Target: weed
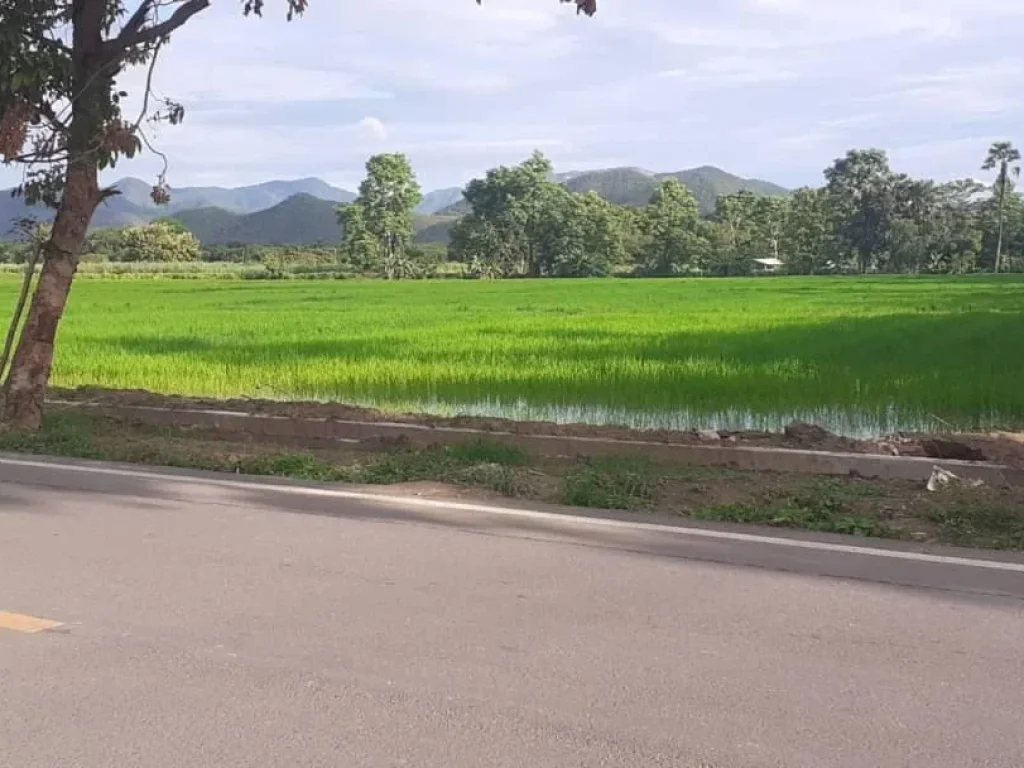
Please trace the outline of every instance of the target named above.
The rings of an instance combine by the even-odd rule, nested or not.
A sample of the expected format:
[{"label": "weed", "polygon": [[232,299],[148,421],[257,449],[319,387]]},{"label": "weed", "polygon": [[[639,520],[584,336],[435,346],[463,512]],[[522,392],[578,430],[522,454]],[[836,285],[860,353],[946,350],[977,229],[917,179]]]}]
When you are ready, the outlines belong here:
[{"label": "weed", "polygon": [[697,519],[739,523],[756,524],[824,532],[876,537],[891,537],[895,535],[883,522],[854,512],[857,499],[878,495],[882,491],[876,486],[847,485],[835,480],[815,480],[807,486],[775,495],[764,494],[762,498],[746,503],[715,506],[697,510],[691,514]]},{"label": "weed", "polygon": [[570,470],[565,479],[563,502],[569,505],[599,509],[619,509],[626,510],[645,509],[654,505],[656,494],[656,483],[652,466],[647,460],[628,458],[603,458],[578,461]]},{"label": "weed", "polygon": [[528,464],[529,458],[521,449],[483,440],[472,443],[427,449],[422,451],[400,451],[376,456],[353,471],[352,476],[357,482],[386,485],[425,480],[434,480],[490,489],[508,496],[517,496],[523,488],[515,469]]},{"label": "weed", "polygon": [[941,502],[941,506],[930,513],[928,518],[939,527],[940,540],[949,544],[997,549],[1024,550],[1024,510],[1002,503],[985,499],[954,499]]},{"label": "weed", "polygon": [[519,466],[526,466],[529,462],[529,456],[524,450],[518,447],[481,439],[471,442],[449,446],[444,449],[447,456],[456,461],[466,464],[495,464],[512,467]]},{"label": "weed", "polygon": [[349,479],[350,472],[306,453],[280,453],[268,455],[243,456],[233,461],[234,470],[246,474],[286,477],[325,482],[344,481]]},{"label": "weed", "polygon": [[64,456],[78,458],[100,458],[99,453],[92,441],[92,421],[87,417],[77,415],[56,413],[47,415],[42,429],[38,432],[0,431],[0,450],[27,453]]},{"label": "weed", "polygon": [[500,464],[490,463],[473,465],[455,473],[454,479],[465,485],[489,489],[508,497],[516,497],[524,494],[527,489],[514,468]]},{"label": "weed", "polygon": [[421,452],[404,451],[374,456],[366,463],[359,466],[354,473],[359,482],[370,484],[388,485],[428,479],[447,479],[451,468],[438,452]]}]

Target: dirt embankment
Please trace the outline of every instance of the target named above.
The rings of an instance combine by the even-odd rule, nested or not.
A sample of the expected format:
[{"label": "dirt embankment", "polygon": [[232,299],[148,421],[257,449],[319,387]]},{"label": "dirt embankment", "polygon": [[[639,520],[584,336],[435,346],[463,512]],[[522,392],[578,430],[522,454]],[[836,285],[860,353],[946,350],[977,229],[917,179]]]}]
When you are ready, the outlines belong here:
[{"label": "dirt embankment", "polygon": [[337,403],[275,401],[255,399],[222,400],[162,395],[142,390],[112,390],[81,388],[75,390],[53,389],[50,394],[51,399],[78,403],[188,410],[214,410],[301,419],[352,421],[370,423],[382,422],[486,432],[590,438],[675,444],[718,444],[751,447],[768,447],[882,455],[925,457],[988,462],[1024,469],[1024,433],[916,434],[899,434],[868,440],[856,440],[839,436],[814,425],[796,422],[788,426],[784,433],[763,432],[643,430],[580,423],[563,424],[480,417],[443,417],[424,414],[394,413]]}]

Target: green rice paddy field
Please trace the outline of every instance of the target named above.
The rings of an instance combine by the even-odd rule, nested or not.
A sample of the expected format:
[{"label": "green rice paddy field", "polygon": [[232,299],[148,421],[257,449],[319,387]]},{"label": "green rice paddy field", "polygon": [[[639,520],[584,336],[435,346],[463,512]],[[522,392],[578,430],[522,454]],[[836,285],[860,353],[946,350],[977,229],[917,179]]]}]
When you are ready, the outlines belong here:
[{"label": "green rice paddy field", "polygon": [[[328,400],[423,411],[667,427],[777,428],[794,418],[812,420],[848,435],[951,425],[961,428],[1024,426],[1024,278],[787,278],[720,280],[567,280],[486,282],[258,281],[82,281],[76,286],[61,334],[54,384],[66,387],[140,388],[171,394]],[[0,301],[5,312],[13,306],[17,280],[0,280]]]}]

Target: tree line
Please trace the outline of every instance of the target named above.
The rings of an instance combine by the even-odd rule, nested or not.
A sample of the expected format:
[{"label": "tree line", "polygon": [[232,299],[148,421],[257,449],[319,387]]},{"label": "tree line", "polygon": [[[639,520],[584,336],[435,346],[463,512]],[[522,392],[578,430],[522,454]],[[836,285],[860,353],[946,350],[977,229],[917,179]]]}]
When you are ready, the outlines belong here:
[{"label": "tree line", "polygon": [[[959,274],[1024,270],[1024,202],[1015,188],[1021,154],[1007,141],[992,146],[981,169],[997,173],[992,186],[970,179],[941,183],[895,172],[882,149],[852,150],[825,169],[822,187],[806,187],[784,197],[759,197],[747,192],[719,197],[714,213],[702,218],[694,195],[676,179],[664,180],[645,207],[618,206],[592,193],[574,193],[551,179],[552,165],[539,151],[517,166],[496,168],[469,183],[463,195],[471,211],[453,226],[448,260],[460,263],[467,275],[486,277],[572,277],[623,274],[659,276],[678,275],[747,275],[764,268],[798,274],[858,272]],[[357,201],[340,209],[344,256],[368,270],[393,278],[420,276],[431,265],[422,263],[423,253],[412,246],[413,212],[422,197],[408,158],[394,154],[371,157]]]},{"label": "tree line", "polygon": [[[647,275],[746,275],[763,268],[797,274],[859,272],[956,274],[1024,269],[1024,204],[1015,188],[1021,155],[1009,142],[994,144],[981,167],[996,174],[991,187],[970,179],[943,183],[914,179],[893,171],[881,150],[853,150],[825,170],[823,187],[798,189],[789,196],[765,197],[746,192],[719,197],[714,213],[701,217],[694,194],[673,178],[661,183],[645,207],[618,206],[592,193],[578,194],[551,180],[552,164],[538,152],[517,166],[496,168],[467,185],[463,198],[471,211],[452,226],[450,245],[414,243],[414,210],[422,197],[412,166],[404,155],[388,154],[371,157],[356,202],[339,208],[340,242],[315,245],[203,245],[175,218],[137,226],[93,231],[86,239],[80,257],[86,261],[187,263],[200,261],[263,264],[269,277],[285,277],[295,268],[319,267],[318,275],[369,275],[389,278]],[[28,244],[0,243],[0,262],[22,263],[30,257]],[[48,224],[30,240],[48,236]]]}]

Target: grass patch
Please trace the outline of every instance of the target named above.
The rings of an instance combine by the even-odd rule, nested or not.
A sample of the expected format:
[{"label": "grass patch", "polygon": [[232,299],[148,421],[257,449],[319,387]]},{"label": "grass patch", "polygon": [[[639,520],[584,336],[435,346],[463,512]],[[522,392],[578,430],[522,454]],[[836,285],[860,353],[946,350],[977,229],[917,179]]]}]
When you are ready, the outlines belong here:
[{"label": "grass patch", "polygon": [[352,470],[351,477],[355,482],[386,485],[418,481],[431,480],[485,488],[509,496],[518,496],[524,486],[516,470],[529,464],[529,457],[518,448],[482,440],[471,443],[441,447],[418,451],[402,451],[377,455]]},{"label": "grass patch", "polygon": [[340,467],[306,453],[278,453],[269,455],[243,456],[232,462],[235,471],[245,474],[284,477],[323,482],[351,482],[353,474],[348,468]]},{"label": "grass patch", "polygon": [[1024,509],[1018,506],[1012,507],[1004,503],[987,499],[950,498],[928,514],[928,519],[938,526],[939,537],[943,542],[954,545],[1003,550],[1024,550]]},{"label": "grass patch", "polygon": [[48,414],[43,427],[39,432],[31,433],[0,431],[0,450],[9,452],[59,456],[88,459],[107,458],[111,460],[121,460],[99,451],[93,443],[93,421],[85,416],[66,414]]},{"label": "grass patch", "polygon": [[885,526],[868,517],[852,517],[836,515],[821,507],[807,506],[790,506],[786,507],[766,506],[754,502],[749,504],[736,504],[702,509],[693,513],[692,517],[703,520],[764,525],[778,527],[863,536],[891,538],[892,534]]},{"label": "grass patch", "polygon": [[[254,396],[290,400],[327,400],[437,412],[617,422],[644,427],[777,428],[796,416],[842,431],[928,426],[930,413],[960,427],[1024,424],[1024,388],[1019,386],[1020,360],[1024,358],[1024,277],[874,277],[689,280],[578,280],[398,282],[353,281],[87,280],[75,288],[61,331],[53,385],[61,387],[93,386],[208,397]],[[0,307],[13,305],[19,281],[0,275]]]},{"label": "grass patch", "polygon": [[420,451],[402,451],[364,455],[342,464],[304,451],[256,450],[249,446],[233,445],[230,450],[211,450],[200,440],[180,440],[181,433],[168,429],[139,428],[106,422],[75,414],[56,413],[46,416],[44,427],[37,433],[0,432],[0,451],[135,463],[315,481],[383,485],[430,480],[486,489],[512,497],[522,494],[528,485],[521,475],[529,463],[529,456],[518,448],[483,440],[461,445],[432,448]]},{"label": "grass patch", "polygon": [[652,508],[656,500],[657,480],[651,463],[643,459],[625,458],[583,459],[572,466],[565,477],[562,501],[567,505],[601,509],[640,510]]},{"label": "grass patch", "polygon": [[468,464],[494,464],[511,467],[522,467],[529,464],[529,455],[519,447],[481,439],[475,441],[444,447],[441,451],[445,456],[453,461]]},{"label": "grass patch", "polygon": [[891,538],[899,536],[897,531],[878,518],[858,512],[858,500],[884,496],[884,490],[877,486],[869,485],[863,486],[849,485],[833,480],[817,480],[806,487],[775,494],[762,494],[760,498],[746,502],[713,506],[695,510],[690,516],[702,520],[751,524],[872,537]]}]

